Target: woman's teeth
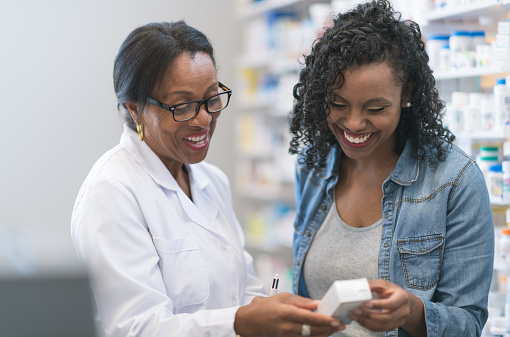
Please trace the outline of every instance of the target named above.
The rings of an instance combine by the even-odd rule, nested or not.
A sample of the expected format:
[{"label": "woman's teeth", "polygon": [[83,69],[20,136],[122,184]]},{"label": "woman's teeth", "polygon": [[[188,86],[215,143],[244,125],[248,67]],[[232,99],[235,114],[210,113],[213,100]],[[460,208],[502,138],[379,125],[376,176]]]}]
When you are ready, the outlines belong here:
[{"label": "woman's teeth", "polygon": [[349,136],[344,130],[344,135],[345,137],[349,142],[357,144],[366,142],[370,137],[373,134],[371,133],[366,134],[364,137],[359,137],[357,138]]},{"label": "woman's teeth", "polygon": [[205,133],[204,135],[197,137],[185,137],[185,140],[192,142],[193,142],[197,145],[201,145],[205,143],[205,140],[207,135]]}]

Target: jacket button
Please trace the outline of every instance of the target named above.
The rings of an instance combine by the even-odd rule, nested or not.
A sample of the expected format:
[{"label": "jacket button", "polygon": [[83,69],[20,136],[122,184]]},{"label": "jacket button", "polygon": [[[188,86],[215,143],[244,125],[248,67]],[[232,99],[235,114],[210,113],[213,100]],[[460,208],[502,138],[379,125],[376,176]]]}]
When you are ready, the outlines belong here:
[{"label": "jacket button", "polygon": [[297,261],[296,265],[297,263],[297,266],[300,266],[300,261]]},{"label": "jacket button", "polygon": [[325,210],[328,208],[326,206],[322,206],[322,209]]},{"label": "jacket button", "polygon": [[307,237],[310,237],[311,235],[310,231],[309,233],[308,231],[306,234]]},{"label": "jacket button", "polygon": [[389,213],[385,213],[385,217],[386,219],[389,218]]},{"label": "jacket button", "polygon": [[387,243],[388,242],[384,243],[384,248],[386,248],[390,245]]}]

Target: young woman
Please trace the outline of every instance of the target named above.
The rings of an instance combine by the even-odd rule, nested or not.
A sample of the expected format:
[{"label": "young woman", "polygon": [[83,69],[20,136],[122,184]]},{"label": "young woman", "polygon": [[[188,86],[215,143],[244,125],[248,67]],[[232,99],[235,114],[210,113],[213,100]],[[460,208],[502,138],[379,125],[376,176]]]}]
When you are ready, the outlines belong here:
[{"label": "young woman", "polygon": [[372,1],[335,17],[332,25],[314,44],[294,91],[296,101],[291,118],[291,153],[299,154],[296,181],[297,216],[295,222],[294,253],[294,292],[320,300],[334,280],[366,277],[377,298],[352,311],[353,323],[333,336],[479,336],[488,316],[487,303],[493,268],[494,230],[489,198],[482,173],[475,162],[452,143],[454,137],[441,123],[444,104],[440,101],[418,24],[402,20],[388,1]]}]

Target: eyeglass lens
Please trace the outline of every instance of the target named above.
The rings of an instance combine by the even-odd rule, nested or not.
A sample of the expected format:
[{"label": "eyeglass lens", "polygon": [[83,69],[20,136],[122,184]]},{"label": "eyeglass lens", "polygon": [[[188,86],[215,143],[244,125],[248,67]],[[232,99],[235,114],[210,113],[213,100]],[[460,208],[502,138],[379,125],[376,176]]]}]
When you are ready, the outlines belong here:
[{"label": "eyeglass lens", "polygon": [[[194,118],[198,114],[199,110],[199,106],[198,105],[202,102],[190,102],[174,106],[173,112],[175,120],[179,121]],[[227,106],[229,99],[229,95],[225,92],[211,97],[205,100],[204,105],[206,106],[206,110],[210,113],[219,112]]]}]

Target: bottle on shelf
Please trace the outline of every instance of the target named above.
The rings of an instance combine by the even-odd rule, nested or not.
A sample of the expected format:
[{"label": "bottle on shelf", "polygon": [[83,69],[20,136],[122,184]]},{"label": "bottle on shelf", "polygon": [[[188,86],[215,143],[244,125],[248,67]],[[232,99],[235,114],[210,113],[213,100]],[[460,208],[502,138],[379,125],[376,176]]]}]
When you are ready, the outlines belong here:
[{"label": "bottle on shelf", "polygon": [[468,31],[460,30],[455,30],[451,32],[449,40],[450,51],[451,53],[450,59],[451,65],[449,66],[453,69],[459,69],[466,68],[470,67],[470,62],[469,53],[471,49],[472,45],[472,40],[471,35]]},{"label": "bottle on shelf", "polygon": [[494,47],[494,63],[496,67],[506,68],[510,67],[510,19],[503,19],[498,22],[498,27],[495,41],[492,42]]},{"label": "bottle on shelf", "polygon": [[448,35],[437,34],[428,36],[426,45],[427,51],[428,56],[429,54],[429,63],[431,68],[435,70],[441,69],[441,59],[440,52],[444,47],[449,46],[449,42],[450,36]]},{"label": "bottle on shelf", "polygon": [[500,280],[506,281],[506,286],[504,285],[506,292],[505,299],[504,314],[504,318],[505,337],[510,336],[510,271],[510,227],[506,227],[502,229],[501,236],[499,240],[499,256],[501,267],[502,276],[500,276]]},{"label": "bottle on shelf", "polygon": [[510,271],[510,227],[507,226],[501,230],[501,236],[499,240],[499,259],[502,271],[506,274],[507,274],[507,276]]},{"label": "bottle on shelf", "polygon": [[494,99],[494,115],[499,123],[495,124],[503,128],[510,120],[510,86],[507,85],[505,77],[496,79],[496,84],[493,89]]},{"label": "bottle on shelf", "polygon": [[489,186],[488,181],[488,177],[489,169],[491,166],[499,164],[499,148],[496,146],[486,145],[482,145],[478,154],[476,161],[480,168],[486,180],[488,186]]},{"label": "bottle on shelf", "polygon": [[[503,203],[507,205],[510,205],[510,142],[507,141],[503,143],[503,158],[502,162],[503,182]],[[509,210],[510,212],[510,207]]]},{"label": "bottle on shelf", "polygon": [[487,180],[487,185],[491,201],[499,204],[503,202],[503,177],[502,164],[491,165],[488,169]]}]

